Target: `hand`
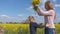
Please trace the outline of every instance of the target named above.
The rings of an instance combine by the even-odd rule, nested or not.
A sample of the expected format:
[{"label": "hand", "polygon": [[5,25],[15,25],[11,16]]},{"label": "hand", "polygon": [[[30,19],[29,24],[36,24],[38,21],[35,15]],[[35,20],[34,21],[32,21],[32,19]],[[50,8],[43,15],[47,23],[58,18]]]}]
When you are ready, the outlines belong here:
[{"label": "hand", "polygon": [[38,10],[36,9],[40,6],[37,4],[32,6],[35,8],[32,9],[36,10]]},{"label": "hand", "polygon": [[32,6],[37,7],[40,5],[36,4]]},{"label": "hand", "polygon": [[46,27],[49,27],[49,24],[46,24]]}]

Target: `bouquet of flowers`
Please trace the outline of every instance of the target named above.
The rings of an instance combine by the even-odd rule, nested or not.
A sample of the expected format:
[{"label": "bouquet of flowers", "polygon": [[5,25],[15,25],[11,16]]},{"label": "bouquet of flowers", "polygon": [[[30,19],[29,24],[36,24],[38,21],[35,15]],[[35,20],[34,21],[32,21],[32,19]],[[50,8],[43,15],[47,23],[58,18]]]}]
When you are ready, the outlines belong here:
[{"label": "bouquet of flowers", "polygon": [[39,4],[40,4],[41,1],[39,0],[32,0],[32,5]]},{"label": "bouquet of flowers", "polygon": [[32,4],[34,8],[32,9],[37,10],[37,6],[34,5],[39,5],[41,2],[41,0],[32,0]]}]

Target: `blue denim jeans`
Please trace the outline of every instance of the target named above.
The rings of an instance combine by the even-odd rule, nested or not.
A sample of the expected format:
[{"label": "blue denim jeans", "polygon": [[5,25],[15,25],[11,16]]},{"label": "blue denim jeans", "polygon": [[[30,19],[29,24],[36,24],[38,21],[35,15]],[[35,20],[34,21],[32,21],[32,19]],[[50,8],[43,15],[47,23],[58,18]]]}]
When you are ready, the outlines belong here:
[{"label": "blue denim jeans", "polygon": [[45,28],[45,34],[56,34],[55,29],[56,28]]}]

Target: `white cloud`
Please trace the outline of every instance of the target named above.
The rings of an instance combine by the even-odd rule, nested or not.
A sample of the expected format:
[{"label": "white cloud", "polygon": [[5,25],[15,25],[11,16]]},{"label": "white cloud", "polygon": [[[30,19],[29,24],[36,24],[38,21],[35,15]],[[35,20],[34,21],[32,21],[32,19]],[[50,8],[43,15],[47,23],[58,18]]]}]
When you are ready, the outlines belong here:
[{"label": "white cloud", "polygon": [[[0,21],[3,22],[20,22],[24,20],[26,18],[22,17],[23,18],[17,17],[12,17],[8,15],[0,15]],[[19,14],[18,16],[25,16],[23,14]]]},{"label": "white cloud", "polygon": [[55,4],[55,7],[60,7],[60,4]]},{"label": "white cloud", "polygon": [[[17,20],[19,20],[14,17],[11,17],[7,15],[0,15],[0,21],[7,22],[12,22]],[[1,19],[2,19],[2,20],[1,21]]]},{"label": "white cloud", "polygon": [[7,15],[0,15],[0,17],[11,18]]},{"label": "white cloud", "polygon": [[33,6],[31,6],[25,9],[29,10],[32,10],[33,8]]},{"label": "white cloud", "polygon": [[25,9],[30,12],[35,13],[35,10],[33,10],[33,6],[29,6],[29,7]]}]

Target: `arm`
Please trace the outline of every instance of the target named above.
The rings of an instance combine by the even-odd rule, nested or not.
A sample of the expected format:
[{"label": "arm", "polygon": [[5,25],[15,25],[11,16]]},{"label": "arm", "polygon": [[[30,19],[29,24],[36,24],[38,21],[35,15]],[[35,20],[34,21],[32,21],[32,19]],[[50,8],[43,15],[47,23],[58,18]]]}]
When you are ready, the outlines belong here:
[{"label": "arm", "polygon": [[37,28],[42,28],[46,26],[42,25],[35,24],[36,29]]},{"label": "arm", "polygon": [[37,9],[35,9],[38,14],[38,15],[43,16],[51,16],[52,14],[51,15],[52,12],[51,11],[47,11],[43,12],[41,10],[38,6],[38,5],[33,8],[37,7],[35,8]]}]

